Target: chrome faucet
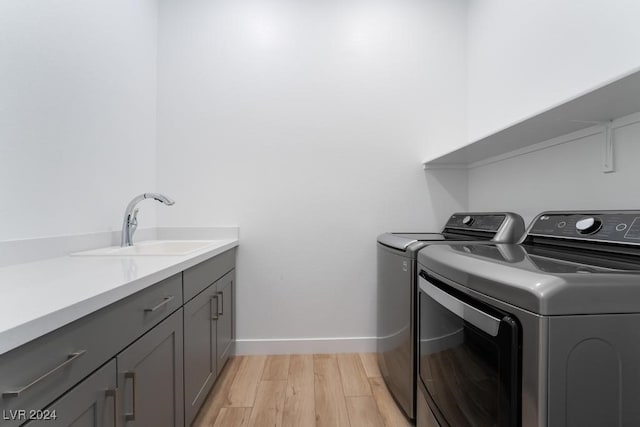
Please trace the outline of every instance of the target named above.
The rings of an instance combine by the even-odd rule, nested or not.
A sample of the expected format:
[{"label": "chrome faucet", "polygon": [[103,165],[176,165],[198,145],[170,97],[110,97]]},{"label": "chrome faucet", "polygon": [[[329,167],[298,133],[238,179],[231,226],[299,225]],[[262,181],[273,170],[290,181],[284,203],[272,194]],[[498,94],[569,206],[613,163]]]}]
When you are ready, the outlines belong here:
[{"label": "chrome faucet", "polygon": [[129,203],[125,211],[121,237],[121,247],[132,246],[133,244],[133,236],[138,226],[137,216],[139,209],[135,208],[139,202],[145,199],[153,199],[166,205],[170,206],[175,203],[173,200],[159,193],[143,193],[133,198]]}]

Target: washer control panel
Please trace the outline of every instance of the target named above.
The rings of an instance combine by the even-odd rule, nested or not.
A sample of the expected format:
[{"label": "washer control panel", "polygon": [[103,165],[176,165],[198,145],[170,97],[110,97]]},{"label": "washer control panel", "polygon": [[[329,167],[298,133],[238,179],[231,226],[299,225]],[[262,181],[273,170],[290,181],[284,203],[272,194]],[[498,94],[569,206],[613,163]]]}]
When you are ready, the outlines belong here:
[{"label": "washer control panel", "polygon": [[604,212],[548,213],[540,214],[529,230],[528,235],[576,239],[594,241],[634,244],[640,244],[640,211],[631,211],[627,212]]},{"label": "washer control panel", "polygon": [[455,214],[450,217],[445,227],[446,228],[451,228],[469,230],[488,231],[497,232],[505,219],[505,215],[462,213],[464,214]]}]

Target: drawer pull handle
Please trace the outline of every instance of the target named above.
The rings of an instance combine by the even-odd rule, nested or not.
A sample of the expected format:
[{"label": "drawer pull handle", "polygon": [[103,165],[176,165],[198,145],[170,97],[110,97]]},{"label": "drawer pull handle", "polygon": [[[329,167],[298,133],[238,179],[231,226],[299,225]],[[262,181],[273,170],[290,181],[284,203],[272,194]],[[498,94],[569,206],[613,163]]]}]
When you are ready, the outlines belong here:
[{"label": "drawer pull handle", "polygon": [[219,299],[218,295],[215,295],[211,297],[211,301],[213,301],[215,298],[215,308],[214,313],[211,318],[213,320],[218,320],[219,318],[218,313]]},{"label": "drawer pull handle", "polygon": [[132,413],[125,413],[125,421],[135,421],[136,413],[136,372],[126,372],[124,375],[125,379],[132,379]]},{"label": "drawer pull handle", "polygon": [[52,375],[63,369],[71,364],[86,353],[86,350],[82,350],[77,352],[69,354],[67,360],[62,363],[56,367],[49,371],[27,385],[16,390],[3,392],[2,395],[3,398],[7,398],[18,397],[32,387],[39,383],[43,381]]},{"label": "drawer pull handle", "polygon": [[220,303],[220,307],[218,313],[219,317],[220,316],[224,314],[224,297],[223,292],[218,292],[217,294],[219,295]]},{"label": "drawer pull handle", "polygon": [[105,394],[106,394],[107,397],[113,397],[114,402],[113,406],[114,410],[113,412],[114,422],[114,427],[118,427],[119,425],[119,390],[120,389],[116,388],[115,389],[111,389],[107,390]]},{"label": "drawer pull handle", "polygon": [[145,308],[144,311],[147,312],[154,312],[161,308],[167,304],[175,298],[174,296],[168,296],[170,297],[165,297],[162,302],[155,306],[151,308]]}]

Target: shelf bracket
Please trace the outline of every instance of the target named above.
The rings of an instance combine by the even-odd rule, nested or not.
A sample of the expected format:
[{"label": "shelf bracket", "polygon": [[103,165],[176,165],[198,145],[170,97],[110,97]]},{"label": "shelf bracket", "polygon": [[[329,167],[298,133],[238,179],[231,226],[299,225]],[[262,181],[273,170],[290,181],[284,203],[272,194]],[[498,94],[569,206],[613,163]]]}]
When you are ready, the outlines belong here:
[{"label": "shelf bracket", "polygon": [[614,163],[614,135],[613,122],[609,121],[603,124],[604,128],[603,137],[604,135],[603,148],[603,161],[602,163],[603,173],[610,173],[615,172]]}]

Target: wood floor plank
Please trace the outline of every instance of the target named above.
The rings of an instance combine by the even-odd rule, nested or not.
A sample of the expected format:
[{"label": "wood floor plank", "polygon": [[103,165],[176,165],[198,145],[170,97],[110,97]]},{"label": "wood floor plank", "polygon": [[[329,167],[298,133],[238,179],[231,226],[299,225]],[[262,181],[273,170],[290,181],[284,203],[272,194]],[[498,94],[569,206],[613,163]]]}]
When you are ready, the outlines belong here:
[{"label": "wood floor plank", "polygon": [[380,414],[384,422],[384,425],[388,427],[399,427],[404,426],[411,427],[410,423],[404,415],[401,409],[397,405],[387,388],[382,378],[370,378],[369,381],[372,391],[375,400]]},{"label": "wood floor plank", "polygon": [[376,402],[372,396],[358,396],[354,397],[347,397],[346,400],[349,418],[351,427],[384,427],[384,423],[379,412]]},{"label": "wood floor plank", "polygon": [[290,359],[288,378],[282,426],[287,427],[315,426],[315,407],[314,376],[313,359],[312,355],[293,355]]},{"label": "wood floor plank", "polygon": [[243,355],[230,358],[220,376],[216,381],[209,395],[203,404],[200,411],[192,425],[194,427],[198,427],[213,426],[218,414],[223,406],[228,405],[228,393],[238,371],[239,366],[241,365],[245,357]]},{"label": "wood floor plank", "polygon": [[375,371],[375,354],[360,354],[354,355],[358,363],[354,362],[352,356],[329,354],[313,355],[293,355],[288,358],[287,380],[261,380],[270,377],[282,377],[286,358],[268,363],[268,356],[238,356],[231,359],[221,374],[192,426],[198,427],[257,426],[309,427],[373,426],[402,427],[411,425],[388,391],[381,377],[372,377],[367,380],[372,396],[346,396],[340,364],[348,380],[353,373],[348,370],[362,370],[365,376],[373,375]]},{"label": "wood floor plank", "polygon": [[278,427],[282,426],[282,422],[287,383],[287,380],[264,380],[259,383],[256,397],[255,404],[251,412],[249,423],[249,427]]},{"label": "wood floor plank", "polygon": [[349,427],[348,413],[337,361],[335,357],[314,357],[314,379],[315,401],[316,427]]},{"label": "wood floor plank", "polygon": [[289,355],[272,355],[267,358],[262,378],[262,380],[287,380],[289,371],[290,357]]},{"label": "wood floor plank", "polygon": [[367,378],[373,378],[382,377],[378,364],[377,357],[377,353],[361,353],[360,356],[361,362],[365,371]]},{"label": "wood floor plank", "polygon": [[227,396],[227,404],[224,406],[233,407],[250,407],[254,406],[258,385],[262,376],[267,357],[258,354],[257,356],[245,357],[241,362],[234,380],[229,389]]},{"label": "wood floor plank", "polygon": [[345,396],[371,396],[372,394],[370,385],[367,376],[360,359],[359,354],[338,354],[337,359]]},{"label": "wood floor plank", "polygon": [[252,408],[229,407],[225,407],[220,410],[213,427],[246,427],[249,425],[249,421]]},{"label": "wood floor plank", "polygon": [[315,360],[332,359],[336,359],[336,354],[326,353],[328,354],[313,354],[313,358],[315,362]]}]

